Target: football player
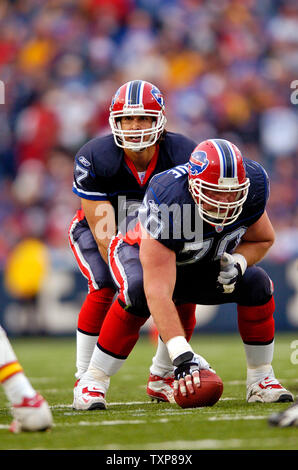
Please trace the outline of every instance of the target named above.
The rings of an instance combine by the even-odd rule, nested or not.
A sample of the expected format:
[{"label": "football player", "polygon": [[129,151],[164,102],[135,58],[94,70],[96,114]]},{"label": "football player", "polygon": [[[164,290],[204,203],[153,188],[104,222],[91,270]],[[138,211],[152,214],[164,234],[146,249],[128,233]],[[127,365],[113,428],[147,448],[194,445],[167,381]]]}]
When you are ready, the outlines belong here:
[{"label": "football player", "polygon": [[[75,164],[73,190],[81,199],[81,207],[70,225],[69,234],[70,245],[83,275],[88,279],[88,293],[79,314],[76,336],[77,340],[76,377],[74,392],[73,408],[80,410],[90,410],[105,407],[105,399],[92,378],[81,380],[82,376],[87,369],[107,312],[112,304],[116,289],[108,265],[108,248],[111,238],[119,231],[124,233],[134,221],[137,209],[141,202],[152,176],[165,170],[188,161],[189,155],[196,145],[194,141],[176,133],[165,131],[166,121],[164,99],[158,88],[149,82],[139,80],[135,80],[122,85],[115,94],[111,102],[109,123],[112,131],[110,135],[92,139],[79,150],[75,158]],[[152,397],[167,401],[173,399],[173,374],[169,377],[169,359],[167,350],[163,342],[159,339],[156,353],[152,364],[148,390]],[[195,321],[195,305],[184,304],[177,307],[192,325]]]},{"label": "football player", "polygon": [[52,414],[48,404],[44,398],[38,393],[35,390],[26,376],[16,356],[5,332],[0,325],[0,380],[7,398],[12,406],[12,410],[13,420],[10,426],[10,431],[16,433],[23,431],[44,431],[51,428],[53,424]]},{"label": "football player", "polygon": [[98,387],[106,394],[111,376],[117,372],[137,341],[140,327],[151,313],[161,337],[168,350],[171,361],[170,369],[175,372],[175,393],[190,394],[199,382],[199,370],[210,367],[207,361],[192,350],[189,341],[193,327],[177,308],[177,303],[214,304],[233,303],[237,305],[239,331],[243,341],[247,363],[247,402],[257,402],[268,403],[293,401],[293,395],[281,385],[275,376],[272,366],[274,346],[274,309],[273,284],[267,273],[257,264],[267,253],[274,241],[274,231],[265,210],[269,192],[268,176],[260,164],[242,156],[238,148],[230,142],[222,139],[212,139],[200,143],[192,153],[187,164],[179,165],[152,178],[139,211],[139,220],[134,228],[124,235],[118,234],[112,241],[109,249],[111,271],[119,288],[119,292],[104,321],[86,376],[93,377]]}]

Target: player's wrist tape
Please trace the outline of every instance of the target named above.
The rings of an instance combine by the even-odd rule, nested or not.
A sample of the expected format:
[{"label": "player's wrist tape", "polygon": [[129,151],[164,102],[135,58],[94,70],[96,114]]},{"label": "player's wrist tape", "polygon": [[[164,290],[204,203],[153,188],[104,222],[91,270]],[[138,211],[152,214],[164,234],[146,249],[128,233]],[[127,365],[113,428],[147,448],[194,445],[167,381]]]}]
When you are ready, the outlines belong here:
[{"label": "player's wrist tape", "polygon": [[240,266],[242,275],[245,273],[247,266],[247,262],[245,257],[239,253],[236,253],[232,255],[235,261],[236,264],[237,262]]},{"label": "player's wrist tape", "polygon": [[[172,338],[166,343],[166,344],[170,358],[174,366],[178,366],[181,363],[186,361],[192,359],[194,353],[191,347],[184,337],[182,336],[177,336]],[[177,364],[178,360],[179,364]]]}]

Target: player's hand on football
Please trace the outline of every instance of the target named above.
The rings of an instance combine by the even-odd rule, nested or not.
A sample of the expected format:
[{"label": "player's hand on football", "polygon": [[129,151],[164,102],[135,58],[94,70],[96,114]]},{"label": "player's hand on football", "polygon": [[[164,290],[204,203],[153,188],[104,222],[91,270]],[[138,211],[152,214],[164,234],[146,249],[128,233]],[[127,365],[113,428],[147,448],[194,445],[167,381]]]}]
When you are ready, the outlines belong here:
[{"label": "player's hand on football", "polygon": [[176,360],[176,364],[178,364],[174,371],[175,376],[174,387],[174,395],[178,395],[179,391],[184,396],[195,393],[195,387],[200,387],[200,376],[199,371],[202,369],[207,369],[212,370],[210,366],[206,360],[201,356],[190,352],[188,357],[183,362],[183,357],[180,364],[179,361],[179,356]]},{"label": "player's hand on football", "polygon": [[241,278],[246,270],[247,264],[245,258],[240,254],[231,255],[231,254],[225,252],[222,256],[220,262],[220,272],[217,280],[219,289],[224,293],[228,294],[233,292],[235,288],[236,284]]}]

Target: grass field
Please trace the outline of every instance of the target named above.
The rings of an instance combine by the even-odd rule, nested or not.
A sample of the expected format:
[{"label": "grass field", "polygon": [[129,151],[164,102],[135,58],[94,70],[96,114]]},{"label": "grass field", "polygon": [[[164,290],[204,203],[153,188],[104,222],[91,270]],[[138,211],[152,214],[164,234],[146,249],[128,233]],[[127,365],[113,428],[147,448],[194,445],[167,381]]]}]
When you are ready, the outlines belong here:
[{"label": "grass field", "polygon": [[[151,450],[298,450],[298,428],[279,429],[268,426],[268,417],[272,412],[285,409],[289,404],[247,404],[245,400],[245,381],[246,369],[244,352],[239,335],[196,335],[192,341],[193,348],[207,359],[224,381],[224,392],[219,402],[214,407],[183,410],[175,404],[152,403],[146,395],[146,384],[151,358],[155,350],[154,344],[148,340],[146,336],[142,336],[130,357],[117,375],[112,378],[108,398],[109,405],[108,410],[86,412],[73,410],[71,406],[75,367],[75,338],[46,338],[17,339],[11,342],[34,387],[44,395],[50,404],[54,416],[55,424],[53,429],[45,433],[25,433],[14,435],[7,430],[11,419],[3,390],[0,388],[0,450],[7,450]],[[282,382],[297,398],[298,392],[298,366],[291,363],[291,342],[296,339],[295,334],[279,334],[276,339],[274,366],[276,375]]]}]

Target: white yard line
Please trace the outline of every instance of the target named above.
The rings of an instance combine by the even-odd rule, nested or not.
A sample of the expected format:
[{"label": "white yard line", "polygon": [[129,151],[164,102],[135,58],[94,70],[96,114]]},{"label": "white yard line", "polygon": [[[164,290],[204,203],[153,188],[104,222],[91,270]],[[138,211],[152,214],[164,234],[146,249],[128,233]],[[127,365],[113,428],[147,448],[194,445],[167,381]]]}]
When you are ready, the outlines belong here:
[{"label": "white yard line", "polygon": [[247,415],[223,415],[219,416],[216,416],[207,418],[208,421],[223,421],[246,420],[258,420],[267,419],[268,417],[269,416],[265,416]]},{"label": "white yard line", "polygon": [[[144,450],[189,450],[191,455],[191,450],[212,450],[221,449],[225,450],[230,449],[237,449],[241,448],[244,449],[259,448],[260,441],[256,439],[203,439],[201,440],[180,440],[148,443],[143,445],[137,444],[138,445],[131,444],[128,446],[121,446],[112,443],[106,446],[102,447],[102,450],[127,450],[136,448]],[[275,439],[268,439],[262,440],[262,447],[269,447],[272,449],[280,449],[287,439],[277,438]]]},{"label": "white yard line", "polygon": [[[151,404],[153,408],[155,405],[157,409],[158,406],[162,406],[162,404],[154,403],[152,403],[149,399],[146,401],[141,401],[121,402],[108,402],[108,407],[111,406],[115,406],[136,405],[146,405]],[[55,404],[57,405],[53,405],[50,407],[54,409],[57,408],[72,408],[72,404]],[[220,401],[229,401],[238,400],[237,398],[231,397],[225,397],[220,399]],[[162,412],[168,412],[171,410],[169,409],[163,409]],[[194,410],[189,410],[189,412],[193,411]]]}]

